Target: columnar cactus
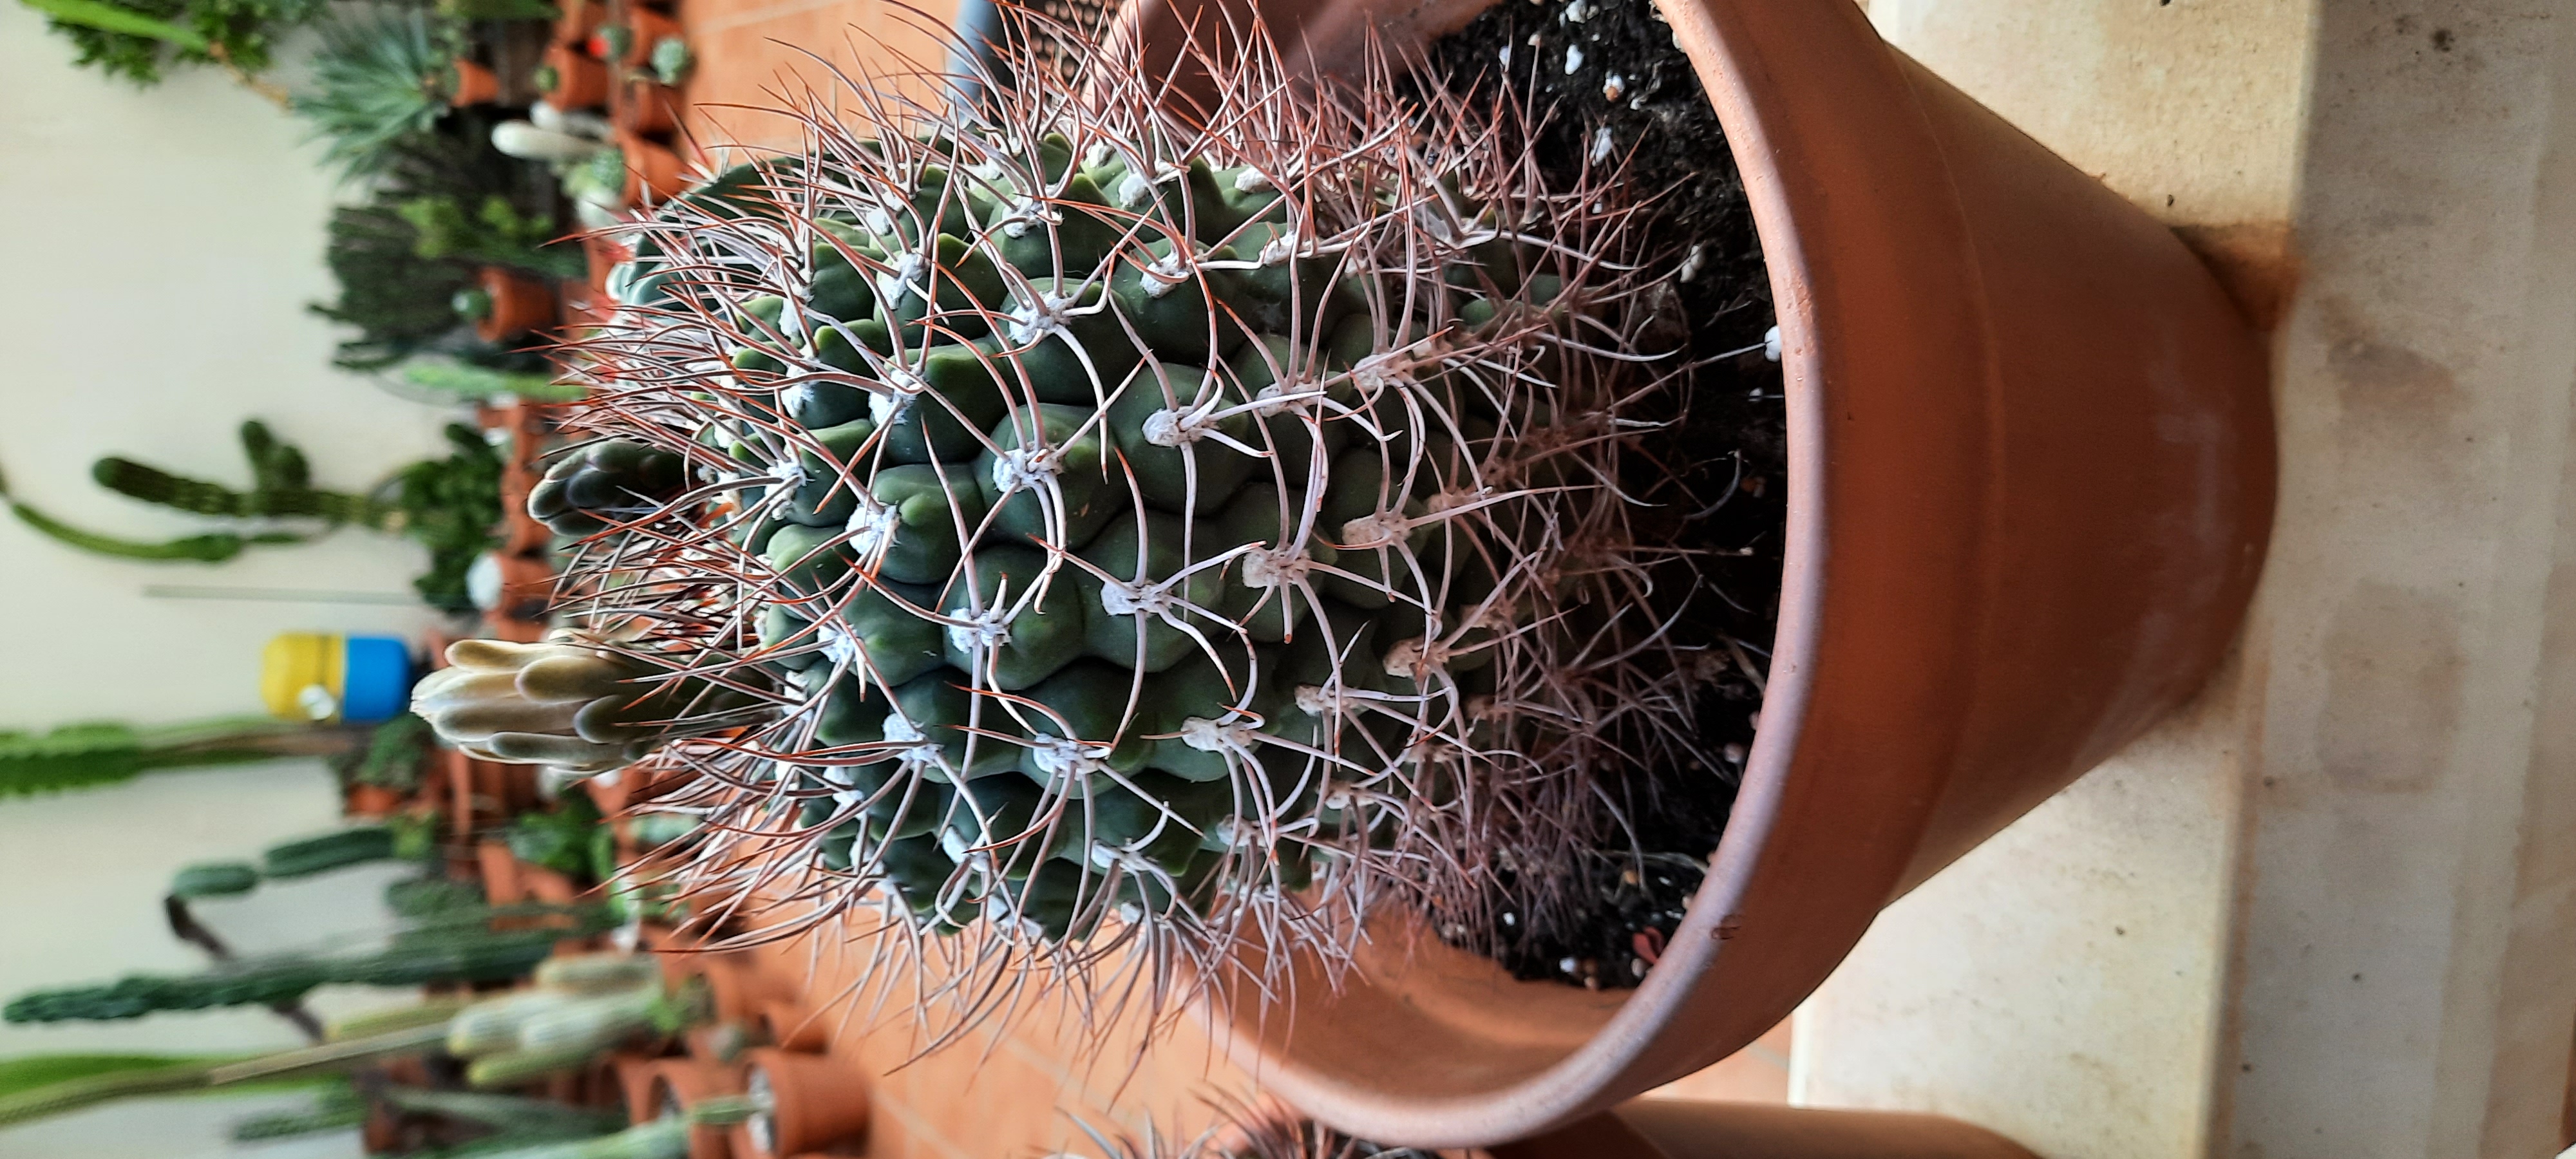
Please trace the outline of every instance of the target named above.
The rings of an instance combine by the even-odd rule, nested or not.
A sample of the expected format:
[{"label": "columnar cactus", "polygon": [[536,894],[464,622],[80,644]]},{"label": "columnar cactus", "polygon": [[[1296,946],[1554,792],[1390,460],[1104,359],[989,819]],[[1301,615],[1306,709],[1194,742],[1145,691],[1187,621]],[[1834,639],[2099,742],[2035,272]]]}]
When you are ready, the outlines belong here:
[{"label": "columnar cactus", "polygon": [[[1689,744],[1698,641],[1679,630],[1702,591],[1689,550],[1639,541],[1631,511],[1704,507],[1637,450],[1677,413],[1676,370],[1640,353],[1633,211],[1608,178],[1547,189],[1509,134],[1448,107],[1287,79],[1256,36],[1218,62],[1204,116],[1167,115],[1153,80],[1100,48],[1072,81],[1026,66],[979,104],[907,104],[890,86],[858,91],[859,123],[806,112],[803,156],[742,167],[643,224],[615,320],[575,345],[594,382],[573,423],[605,441],[584,462],[684,459],[693,490],[664,479],[651,513],[604,509],[572,575],[633,700],[710,682],[763,703],[763,720],[681,711],[653,725],[626,711],[598,743],[704,774],[708,866],[798,866],[816,897],[847,904],[877,887],[918,930],[985,925],[1005,945],[1082,957],[1116,930],[1209,964],[1252,922],[1291,938],[1347,939],[1355,922],[1278,920],[1290,912],[1355,914],[1386,887],[1470,896],[1498,839],[1543,848],[1565,840],[1591,778],[1670,758]],[[556,759],[501,718],[470,727],[424,709],[444,729],[506,759]],[[565,746],[569,764],[593,769],[617,754]]]}]

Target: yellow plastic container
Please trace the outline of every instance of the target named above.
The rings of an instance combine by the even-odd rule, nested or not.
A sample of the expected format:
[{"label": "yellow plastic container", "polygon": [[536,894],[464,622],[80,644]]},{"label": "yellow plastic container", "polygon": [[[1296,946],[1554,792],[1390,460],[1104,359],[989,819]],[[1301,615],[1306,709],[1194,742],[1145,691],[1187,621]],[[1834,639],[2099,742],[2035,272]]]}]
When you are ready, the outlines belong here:
[{"label": "yellow plastic container", "polygon": [[372,724],[390,719],[406,710],[414,668],[406,642],[395,638],[324,633],[284,633],[272,639],[263,652],[261,697],[272,714],[288,720],[328,723]]},{"label": "yellow plastic container", "polygon": [[338,717],[345,686],[346,638],[335,633],[282,633],[267,643],[263,654],[261,692],[268,711],[279,718],[300,721],[327,721]]}]

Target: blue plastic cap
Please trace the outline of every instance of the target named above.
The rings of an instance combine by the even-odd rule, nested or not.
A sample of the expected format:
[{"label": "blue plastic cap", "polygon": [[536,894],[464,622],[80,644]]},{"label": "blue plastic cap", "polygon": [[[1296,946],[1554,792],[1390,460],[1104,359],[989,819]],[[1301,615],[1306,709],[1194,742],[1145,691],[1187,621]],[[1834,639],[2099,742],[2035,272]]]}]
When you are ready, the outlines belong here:
[{"label": "blue plastic cap", "polygon": [[352,636],[346,639],[341,719],[346,723],[363,724],[379,723],[397,716],[407,708],[412,680],[412,663],[407,644],[401,638]]}]

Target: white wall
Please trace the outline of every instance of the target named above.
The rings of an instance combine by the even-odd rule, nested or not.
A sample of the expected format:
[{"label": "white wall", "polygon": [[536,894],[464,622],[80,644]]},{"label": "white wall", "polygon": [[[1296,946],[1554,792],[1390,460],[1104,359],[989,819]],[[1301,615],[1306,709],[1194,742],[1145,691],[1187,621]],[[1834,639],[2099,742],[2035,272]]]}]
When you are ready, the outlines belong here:
[{"label": "white wall", "polygon": [[[303,309],[332,291],[320,254],[334,189],[288,116],[212,71],[183,72],[149,91],[70,68],[70,50],[24,5],[0,4],[0,382],[0,465],[18,496],[79,526],[141,538],[187,533],[197,523],[108,494],[88,480],[88,463],[111,451],[213,479],[246,480],[231,428],[255,415],[307,449],[320,482],[357,487],[436,447],[444,415],[329,368],[334,328]],[[94,558],[60,547],[0,515],[0,727],[43,727],[88,717],[154,722],[257,711],[258,648],[274,632],[302,628],[409,633],[430,621],[416,606],[190,601],[145,597],[145,584],[172,583],[403,594],[425,557],[412,545],[349,531],[319,545],[269,550],[227,565],[149,564]],[[189,968],[195,957],[162,931],[156,898],[171,871],[187,861],[246,854],[270,841],[332,824],[336,804],[318,764],[294,763],[168,775],[109,790],[0,807],[0,995],[138,970]],[[124,1107],[0,1134],[0,1153],[15,1159],[137,1159],[226,1154],[218,1127],[251,1103],[217,1100]],[[265,1012],[163,1016],[124,1025],[0,1029],[0,1057],[42,1050],[224,1051],[290,1045],[293,1034]],[[283,944],[380,922],[367,882],[296,885],[212,917],[246,944]],[[245,1155],[354,1154],[342,1137],[314,1149],[262,1148]]]}]

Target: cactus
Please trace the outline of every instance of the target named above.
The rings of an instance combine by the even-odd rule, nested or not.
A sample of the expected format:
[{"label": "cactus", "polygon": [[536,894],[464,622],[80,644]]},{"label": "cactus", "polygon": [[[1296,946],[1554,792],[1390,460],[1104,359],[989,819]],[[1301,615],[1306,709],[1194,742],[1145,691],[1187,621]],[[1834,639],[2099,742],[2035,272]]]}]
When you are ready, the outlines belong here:
[{"label": "cactus", "polygon": [[448,649],[449,666],[424,678],[414,690],[414,710],[450,741],[483,759],[548,764],[595,773],[629,764],[672,736],[721,730],[743,721],[754,702],[748,694],[702,680],[655,681],[662,669],[571,636],[531,645],[488,640],[459,641]]},{"label": "cactus", "polygon": [[351,738],[346,733],[263,717],[221,718],[171,725],[141,727],[115,722],[95,722],[60,726],[42,734],[0,729],[0,798],[116,784],[149,772],[191,768],[217,767],[297,756],[330,755],[347,748]]},{"label": "cactus", "polygon": [[[853,905],[872,888],[916,932],[982,926],[1005,949],[1075,966],[1132,931],[1159,953],[1220,965],[1248,927],[1334,952],[1376,896],[1476,897],[1498,842],[1527,868],[1588,837],[1590,786],[1633,770],[1688,763],[1704,639],[1692,610],[1716,599],[1685,543],[1687,513],[1709,506],[1654,456],[1679,407],[1679,371],[1639,352],[1633,200],[1608,176],[1544,189],[1505,131],[1446,104],[1393,105],[1387,76],[1298,101],[1257,35],[1208,60],[1216,112],[1195,123],[1155,113],[1156,82],[1104,48],[1073,79],[1025,66],[983,106],[908,107],[880,88],[859,127],[809,113],[802,157],[740,168],[645,224],[616,320],[575,345],[592,390],[571,421],[602,438],[686,460],[698,485],[595,535],[573,573],[602,632],[587,643],[632,686],[738,694],[607,735],[621,755],[702,772],[710,865],[765,859],[813,880],[812,896]],[[1641,538],[1631,513],[1668,507],[1665,539]],[[611,755],[565,743],[573,768],[602,768]],[[499,753],[494,732],[449,732]],[[525,697],[505,712],[563,715]]]},{"label": "cactus", "polygon": [[189,900],[223,896],[236,896],[248,893],[255,889],[262,879],[258,867],[242,862],[198,863],[184,867],[174,876],[167,892],[170,897]]},{"label": "cactus", "polygon": [[312,530],[198,535],[158,544],[130,542],[83,531],[13,501],[15,514],[41,533],[75,548],[130,558],[222,562],[255,545],[301,544],[316,533],[351,524],[416,540],[431,551],[431,570],[413,581],[425,601],[448,610],[473,611],[464,583],[465,572],[495,541],[501,514],[499,499],[500,456],[477,429],[450,423],[445,433],[452,452],[446,458],[417,461],[365,494],[315,488],[303,452],[277,439],[262,422],[243,423],[238,434],[254,478],[249,491],[176,474],[122,457],[108,456],[93,463],[94,481],[129,498],[206,516],[258,522],[285,521],[318,523]]},{"label": "cactus", "polygon": [[261,852],[260,874],[268,879],[285,879],[310,875],[357,864],[393,858],[397,854],[394,830],[384,825],[360,825],[278,843]]},{"label": "cactus", "polygon": [[682,457],[630,442],[601,442],[559,457],[528,496],[528,512],[558,534],[577,538],[597,534],[615,525],[655,513],[687,487],[686,467]]},{"label": "cactus", "polygon": [[[571,910],[505,911],[483,910],[399,931],[381,952],[344,956],[289,955],[232,962],[199,974],[182,976],[133,975],[105,985],[32,991],[12,999],[0,1014],[10,1023],[128,1019],[162,1011],[292,1003],[321,985],[339,983],[385,986],[502,981],[522,976],[544,960],[557,940],[596,932],[605,926],[596,907]],[[504,916],[565,916],[573,922],[514,929],[492,929],[494,918]]]},{"label": "cactus", "polygon": [[461,1010],[449,1025],[446,1046],[449,1053],[468,1062],[467,1080],[477,1087],[506,1086],[580,1066],[632,1039],[648,1034],[670,1034],[705,1020],[711,1014],[706,995],[697,986],[668,991],[652,958],[615,953],[552,959],[539,969],[536,987],[480,1002]]}]

